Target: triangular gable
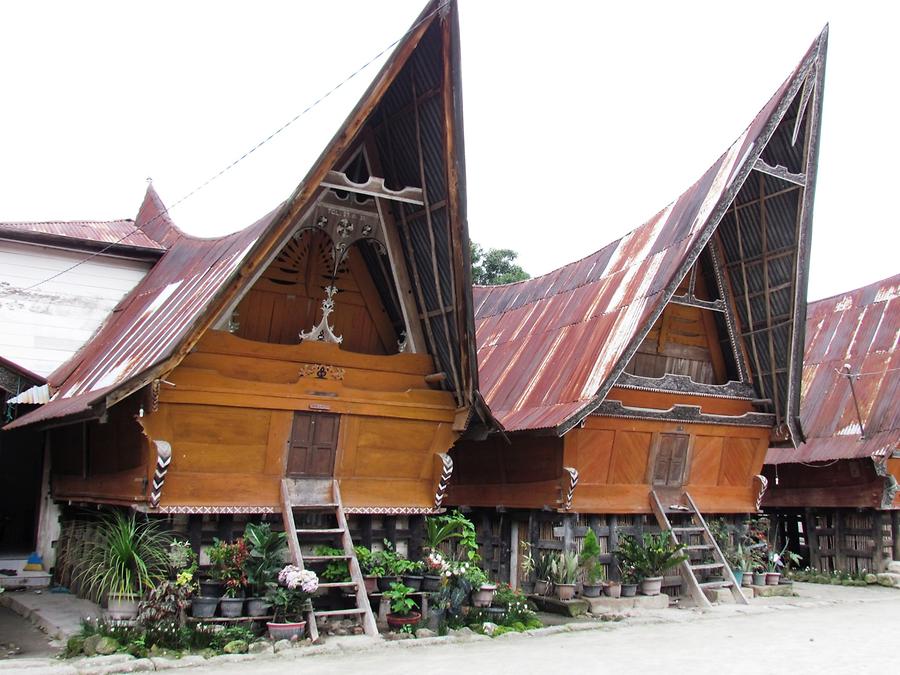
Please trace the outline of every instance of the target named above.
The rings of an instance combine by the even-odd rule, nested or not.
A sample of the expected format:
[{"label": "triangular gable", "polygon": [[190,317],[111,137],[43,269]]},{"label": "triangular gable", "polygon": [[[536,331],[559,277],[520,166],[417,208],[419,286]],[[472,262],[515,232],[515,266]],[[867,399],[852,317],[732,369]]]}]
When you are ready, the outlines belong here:
[{"label": "triangular gable", "polygon": [[[795,301],[805,296],[812,198],[814,190],[820,104],[827,37],[826,27],[799,65],[740,137],[692,187],[645,224],[592,255],[541,277],[509,285],[474,289],[480,377],[484,396],[501,423],[510,431],[549,428],[562,435],[598,407],[702,251],[709,244],[728,209],[754,168],[777,169],[757,162],[791,105],[803,111],[807,134],[800,145],[807,148],[803,170],[805,185],[802,207],[796,215],[797,274],[790,287],[795,330],[789,335],[776,385],[787,390],[777,416],[787,424],[795,441],[801,437],[796,419],[799,406],[799,352],[795,342],[801,341],[805,303]],[[763,396],[775,398],[764,379],[759,382]]]},{"label": "triangular gable", "polygon": [[416,278],[417,319],[422,322],[425,346],[447,378],[460,406],[469,407],[477,402],[477,377],[469,293],[470,283],[465,200],[457,8],[455,3],[431,1],[422,12],[293,194],[278,209],[243,231],[218,239],[199,239],[185,235],[172,226],[158,197],[150,189],[139,216],[155,234],[172,246],[135,291],[127,297],[86,350],[67,366],[66,378],[49,404],[10,425],[17,426],[66,417],[100,415],[102,410],[173,369],[292,235],[297,222],[313,207],[323,181],[355,145],[363,141],[360,136],[374,115],[384,118],[405,105],[405,98],[438,88],[438,95],[428,95],[428,108],[414,104],[416,132],[422,146],[426,136],[433,145],[423,149],[432,161],[423,172],[413,171],[401,159],[383,170],[390,185],[428,184],[429,202],[425,212],[398,211],[395,216],[407,229],[404,247],[406,262]]}]

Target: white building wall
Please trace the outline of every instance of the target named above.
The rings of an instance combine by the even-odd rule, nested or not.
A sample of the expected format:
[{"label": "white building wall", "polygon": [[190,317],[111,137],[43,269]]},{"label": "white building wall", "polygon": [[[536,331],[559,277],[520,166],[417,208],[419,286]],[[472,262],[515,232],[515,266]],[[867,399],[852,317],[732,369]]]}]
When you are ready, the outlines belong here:
[{"label": "white building wall", "polygon": [[[85,260],[89,254],[18,242],[0,240],[0,355],[42,376],[46,376],[67,360],[94,334],[117,304],[143,277],[151,265],[147,263],[101,255]],[[80,262],[84,262],[56,279],[28,290],[24,289]]]}]

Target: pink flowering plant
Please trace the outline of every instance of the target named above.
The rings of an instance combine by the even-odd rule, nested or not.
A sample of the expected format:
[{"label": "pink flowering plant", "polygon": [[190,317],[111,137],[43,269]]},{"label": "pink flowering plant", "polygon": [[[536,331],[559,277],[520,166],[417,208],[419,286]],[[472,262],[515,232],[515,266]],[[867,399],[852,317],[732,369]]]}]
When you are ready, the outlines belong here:
[{"label": "pink flowering plant", "polygon": [[273,606],[274,612],[274,622],[288,623],[302,621],[304,612],[310,608],[310,597],[318,589],[319,583],[317,575],[310,570],[306,570],[292,564],[288,564],[278,573],[278,585],[270,590],[266,596]]}]

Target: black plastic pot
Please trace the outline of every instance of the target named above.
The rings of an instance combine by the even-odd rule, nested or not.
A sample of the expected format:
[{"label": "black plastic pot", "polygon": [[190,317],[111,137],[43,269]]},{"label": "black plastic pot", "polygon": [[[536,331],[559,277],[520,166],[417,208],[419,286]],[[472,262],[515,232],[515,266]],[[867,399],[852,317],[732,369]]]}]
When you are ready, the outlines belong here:
[{"label": "black plastic pot", "polygon": [[391,584],[394,583],[399,583],[401,580],[399,576],[385,576],[378,578],[378,589],[383,592],[390,590]]},{"label": "black plastic pot", "polygon": [[403,584],[410,588],[414,591],[420,591],[422,587],[423,581],[423,576],[415,575],[404,575],[402,579],[403,579]]},{"label": "black plastic pot", "polygon": [[436,592],[440,590],[441,584],[441,577],[434,575],[425,575],[422,584],[422,590],[426,592]]},{"label": "black plastic pot", "polygon": [[196,618],[211,618],[215,616],[219,601],[219,597],[205,597],[201,596],[192,598],[191,611],[192,616]]},{"label": "black plastic pot", "polygon": [[200,596],[206,598],[220,598],[224,593],[224,585],[222,582],[208,579],[200,581]]}]

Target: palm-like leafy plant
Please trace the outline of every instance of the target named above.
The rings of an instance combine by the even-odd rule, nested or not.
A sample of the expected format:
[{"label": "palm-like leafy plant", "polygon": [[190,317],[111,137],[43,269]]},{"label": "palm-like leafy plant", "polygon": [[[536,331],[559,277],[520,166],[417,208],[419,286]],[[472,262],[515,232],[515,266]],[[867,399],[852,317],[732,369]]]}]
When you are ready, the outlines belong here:
[{"label": "palm-like leafy plant", "polygon": [[166,577],[168,570],[168,536],[155,521],[139,520],[137,514],[133,513],[127,516],[120,512],[115,512],[103,518],[83,558],[77,565],[75,578],[84,588],[89,596],[98,601],[105,595],[142,595]]}]

